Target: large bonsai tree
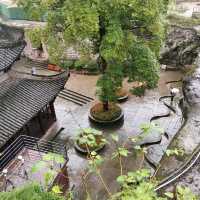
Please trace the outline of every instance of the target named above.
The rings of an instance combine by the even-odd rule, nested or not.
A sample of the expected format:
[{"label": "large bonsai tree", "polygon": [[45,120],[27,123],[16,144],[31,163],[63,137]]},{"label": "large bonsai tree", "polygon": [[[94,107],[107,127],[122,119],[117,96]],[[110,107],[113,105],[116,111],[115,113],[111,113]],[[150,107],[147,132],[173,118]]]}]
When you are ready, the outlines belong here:
[{"label": "large bonsai tree", "polygon": [[103,103],[104,110],[108,110],[109,106],[108,102],[116,100],[116,91],[122,84],[125,71],[131,81],[136,81],[145,82],[145,85],[150,88],[155,87],[158,80],[158,65],[157,61],[164,34],[163,17],[166,11],[168,0],[18,0],[19,5],[23,7],[29,16],[38,20],[44,19],[47,23],[43,35],[51,55],[56,55],[60,52],[60,58],[64,57],[66,47],[72,47],[78,51],[81,56],[92,55],[97,57],[98,65],[102,75],[97,83],[98,88],[98,92],[100,99]]}]

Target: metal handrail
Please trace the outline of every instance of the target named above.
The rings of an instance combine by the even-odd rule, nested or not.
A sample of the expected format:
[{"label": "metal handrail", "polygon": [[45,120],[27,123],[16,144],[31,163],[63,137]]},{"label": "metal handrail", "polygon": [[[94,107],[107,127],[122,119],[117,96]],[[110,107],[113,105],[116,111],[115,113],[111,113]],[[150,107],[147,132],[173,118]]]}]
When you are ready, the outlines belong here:
[{"label": "metal handrail", "polygon": [[20,135],[17,139],[6,148],[0,155],[0,172],[4,169],[13,158],[24,148],[31,149],[29,150],[34,150],[40,152],[46,153],[50,152],[59,154],[63,155],[66,160],[68,160],[68,156],[67,153],[68,147],[63,143],[59,142],[59,143],[51,141],[48,141],[46,140],[33,137],[24,135]]}]

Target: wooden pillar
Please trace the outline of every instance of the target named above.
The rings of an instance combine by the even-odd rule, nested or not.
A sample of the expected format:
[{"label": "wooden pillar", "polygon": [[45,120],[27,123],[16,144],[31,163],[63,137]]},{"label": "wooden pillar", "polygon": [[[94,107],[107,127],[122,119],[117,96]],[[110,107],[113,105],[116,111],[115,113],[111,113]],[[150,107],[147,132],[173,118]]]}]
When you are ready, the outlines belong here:
[{"label": "wooden pillar", "polygon": [[54,105],[54,101],[52,101],[52,103],[51,101],[49,105],[50,107],[51,113],[54,119],[55,122],[56,120],[56,115]]},{"label": "wooden pillar", "polygon": [[48,105],[46,105],[45,108],[45,117],[46,115],[48,120],[50,117],[50,113]]},{"label": "wooden pillar", "polygon": [[30,130],[28,124],[25,125],[25,126],[28,137],[29,136],[31,135]]},{"label": "wooden pillar", "polygon": [[42,124],[41,112],[39,111],[37,116],[40,128],[41,131],[44,135],[45,131]]}]

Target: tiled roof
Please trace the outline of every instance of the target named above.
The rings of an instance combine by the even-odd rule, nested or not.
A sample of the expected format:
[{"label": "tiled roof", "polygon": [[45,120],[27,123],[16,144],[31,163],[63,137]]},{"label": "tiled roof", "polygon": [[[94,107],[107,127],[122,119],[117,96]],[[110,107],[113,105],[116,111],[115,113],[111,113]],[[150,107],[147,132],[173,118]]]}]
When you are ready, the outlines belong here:
[{"label": "tiled roof", "polygon": [[0,148],[16,133],[33,117],[46,105],[56,97],[59,92],[63,89],[67,79],[66,75],[56,79],[48,80],[39,80],[21,79],[17,79],[13,80],[9,79],[0,84]]},{"label": "tiled roof", "polygon": [[25,43],[23,43],[19,45],[18,46],[1,48],[0,46],[0,71],[2,71],[8,68],[20,57],[21,53],[23,50],[25,46]]}]

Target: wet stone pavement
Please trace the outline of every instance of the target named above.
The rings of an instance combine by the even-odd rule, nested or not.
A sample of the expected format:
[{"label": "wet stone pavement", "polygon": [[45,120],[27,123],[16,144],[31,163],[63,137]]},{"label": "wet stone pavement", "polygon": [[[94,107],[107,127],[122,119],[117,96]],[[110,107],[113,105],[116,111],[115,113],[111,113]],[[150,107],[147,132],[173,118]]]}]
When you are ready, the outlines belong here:
[{"label": "wet stone pavement", "polygon": [[[179,72],[161,72],[159,84],[157,89],[146,92],[145,96],[141,98],[130,95],[128,101],[119,105],[122,107],[125,116],[124,123],[117,126],[107,127],[100,127],[95,126],[89,122],[88,117],[89,110],[94,102],[93,102],[82,107],[58,97],[55,103],[55,107],[57,118],[57,122],[50,128],[45,136],[48,139],[65,142],[69,147],[69,157],[68,170],[70,182],[70,187],[74,186],[75,196],[76,200],[85,200],[86,191],[82,183],[82,175],[86,172],[88,165],[87,158],[75,151],[73,144],[73,140],[79,128],[93,127],[97,129],[102,130],[109,143],[100,153],[103,157],[105,161],[101,168],[101,173],[111,192],[117,191],[119,186],[116,182],[116,179],[120,173],[119,164],[117,160],[110,160],[112,153],[116,148],[109,136],[114,133],[120,136],[119,145],[123,144],[129,137],[133,137],[140,134],[140,130],[139,126],[143,123],[148,122],[152,119],[152,117],[165,115],[169,113],[169,109],[161,102],[159,100],[160,96],[169,95],[169,89],[170,85],[165,84],[169,81],[180,80],[183,75]],[[169,116],[164,118],[159,118],[155,122],[165,129],[166,134],[162,135],[154,133],[144,138],[139,145],[146,145],[148,152],[146,156],[148,158],[143,162],[144,159],[142,154],[135,151],[131,142],[127,143],[127,147],[131,153],[129,155],[126,159],[123,159],[123,173],[125,174],[129,171],[134,171],[142,167],[150,168],[153,174],[154,170],[153,166],[159,165],[158,164],[163,155],[165,150],[181,125],[181,120],[182,116],[179,108],[176,106],[177,114],[171,112]],[[85,76],[72,74],[66,85],[66,88],[93,97],[95,93],[95,84],[98,76]],[[88,191],[91,195],[92,200],[106,200],[107,196],[102,184],[98,177],[92,174],[85,181]],[[26,71],[31,69],[26,67],[23,68],[16,66],[16,70]],[[41,68],[40,73],[48,75],[50,72]],[[124,82],[124,87],[128,90],[131,86]]]},{"label": "wet stone pavement", "polygon": [[[83,107],[72,107],[68,105],[68,102],[62,101],[58,98],[56,101],[55,107],[57,115],[57,127],[63,127],[64,129],[56,138],[55,140],[61,140],[70,145],[68,169],[71,188],[74,184],[75,188],[76,199],[84,200],[85,196],[85,189],[82,184],[82,177],[87,168],[88,164],[86,157],[76,152],[73,146],[73,139],[76,135],[79,128],[93,127],[103,131],[105,136],[110,143],[99,153],[104,157],[105,161],[101,168],[101,173],[104,177],[104,181],[108,184],[111,192],[115,192],[118,188],[116,181],[116,178],[120,173],[119,165],[117,160],[109,160],[115,147],[109,136],[114,133],[120,136],[119,145],[124,143],[130,137],[136,136],[140,134],[140,130],[139,126],[143,123],[151,121],[151,117],[165,115],[170,111],[163,103],[159,101],[160,94],[158,89],[155,90],[147,91],[145,97],[141,98],[130,96],[128,101],[121,104],[123,110],[125,115],[124,123],[115,127],[100,127],[90,123],[88,119],[88,115],[91,104],[89,104]],[[168,134],[169,138],[163,135],[153,134],[144,138],[141,144],[148,146],[148,154],[147,156],[155,165],[158,164],[171,140],[181,125],[182,114],[177,106],[178,111],[177,114],[172,113],[167,117],[155,121],[163,127]],[[133,149],[133,145],[128,143],[128,147],[131,152],[127,158],[123,160],[124,174],[129,171],[133,171],[140,168],[142,166],[148,167],[154,171],[151,165],[147,162],[142,163],[143,157]],[[105,190],[99,179],[93,173],[86,179],[86,184],[93,200],[102,200],[107,199]],[[152,143],[157,143],[159,144],[149,145]]]},{"label": "wet stone pavement", "polygon": [[178,185],[190,188],[193,193],[197,195],[200,195],[200,189],[199,191],[200,185],[200,175],[199,177],[200,171],[200,160],[188,173],[184,174],[185,175],[181,177],[172,185],[171,183],[169,186],[165,187],[165,191],[171,192],[174,191],[174,186]]},{"label": "wet stone pavement", "polygon": [[165,130],[165,134],[161,136],[161,140],[159,144],[151,145],[148,147],[148,151],[146,156],[151,163],[156,167],[158,167],[163,156],[163,155],[167,149],[174,137],[177,133],[181,127],[184,123],[185,120],[184,120],[182,111],[180,107],[176,104],[174,107],[176,111],[176,113],[169,111],[170,116],[168,117],[163,117],[159,119],[154,121],[154,123],[160,124],[161,127]]},{"label": "wet stone pavement", "polygon": [[[180,155],[176,156],[176,155],[168,157],[164,156],[161,161],[161,166],[157,174],[158,178],[161,179],[165,178],[173,172],[181,168],[182,165],[192,156],[195,149],[199,147],[200,141],[200,119],[199,115],[200,111],[200,92],[199,88],[200,84],[199,80],[200,74],[200,59],[197,59],[197,67],[194,73],[184,79],[183,89],[187,103],[186,122],[183,127],[173,140],[168,149],[172,149],[176,148],[184,150],[184,155]],[[167,190],[172,191],[174,186],[178,184],[184,185],[189,187],[195,194],[200,195],[200,170],[199,166],[200,160],[185,174],[181,176],[179,180],[173,182],[173,183],[166,187]]]}]

